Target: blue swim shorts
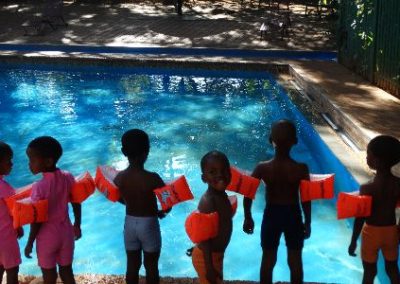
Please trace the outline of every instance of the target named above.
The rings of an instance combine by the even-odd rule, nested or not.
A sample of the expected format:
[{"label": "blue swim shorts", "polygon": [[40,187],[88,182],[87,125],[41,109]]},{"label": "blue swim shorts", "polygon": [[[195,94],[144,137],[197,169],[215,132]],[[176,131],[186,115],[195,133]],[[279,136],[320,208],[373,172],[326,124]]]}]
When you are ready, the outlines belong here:
[{"label": "blue swim shorts", "polygon": [[161,250],[161,235],[159,222],[157,217],[138,217],[134,216],[126,215],[125,219],[124,232],[124,238],[125,248],[127,251],[142,250],[149,253],[156,252]]},{"label": "blue swim shorts", "polygon": [[275,250],[278,248],[281,236],[283,233],[285,238],[287,248],[293,250],[300,250],[303,248],[304,240],[304,230],[300,206],[296,205],[282,205],[270,204],[265,208],[261,229],[261,245],[263,249],[270,250]]}]

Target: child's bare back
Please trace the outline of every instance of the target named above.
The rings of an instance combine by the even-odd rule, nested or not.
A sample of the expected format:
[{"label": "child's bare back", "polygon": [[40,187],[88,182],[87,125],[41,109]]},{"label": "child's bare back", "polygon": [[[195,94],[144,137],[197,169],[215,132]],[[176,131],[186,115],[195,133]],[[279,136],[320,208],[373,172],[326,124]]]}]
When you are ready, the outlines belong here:
[{"label": "child's bare back", "polygon": [[273,204],[289,205],[290,204],[298,204],[299,200],[298,188],[301,180],[304,179],[309,179],[308,169],[307,165],[295,161],[288,157],[289,158],[275,158],[269,161],[259,163],[253,172],[253,176],[263,180],[268,190],[266,192],[266,199],[268,203]]},{"label": "child's bare back", "polygon": [[122,199],[126,206],[126,214],[128,215],[140,217],[153,216],[157,216],[158,211],[156,197],[153,191],[155,189],[164,186],[164,182],[157,173],[147,171],[140,168],[129,167],[119,173],[114,180],[115,184],[118,186]]},{"label": "child's bare back", "polygon": [[388,226],[395,225],[396,221],[395,210],[397,201],[400,199],[400,184],[397,177],[390,176],[383,178],[377,176],[372,182],[362,185],[359,192],[363,195],[368,195],[372,196],[372,202],[373,202],[371,215],[365,221],[367,224],[377,226]]}]

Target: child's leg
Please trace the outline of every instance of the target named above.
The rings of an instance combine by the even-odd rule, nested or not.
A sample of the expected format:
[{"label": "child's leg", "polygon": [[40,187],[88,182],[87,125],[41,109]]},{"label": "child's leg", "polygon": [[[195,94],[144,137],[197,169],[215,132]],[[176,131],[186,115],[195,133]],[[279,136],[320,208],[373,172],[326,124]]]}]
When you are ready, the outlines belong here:
[{"label": "child's leg", "polygon": [[76,283],[74,277],[72,266],[73,265],[61,266],[60,264],[59,269],[59,273],[62,280],[64,284],[74,284]]},{"label": "child's leg", "polygon": [[367,262],[363,261],[363,265],[364,271],[362,284],[373,284],[375,276],[376,276],[377,272],[377,266],[376,262],[372,263]]},{"label": "child's leg", "polygon": [[397,263],[398,262],[397,260],[393,261],[389,261],[385,260],[385,269],[388,276],[392,284],[399,283],[400,283],[399,269]]},{"label": "child's leg", "polygon": [[0,267],[0,284],[1,282],[2,281],[5,269],[4,268],[1,264]]},{"label": "child's leg", "polygon": [[155,251],[157,252],[144,252],[144,265],[146,272],[146,283],[149,284],[158,284],[159,282],[159,276],[158,263],[160,255],[160,251]]},{"label": "child's leg", "polygon": [[[8,269],[5,270],[7,275],[7,284],[18,284],[18,278],[19,266],[18,266]],[[1,277],[0,279],[1,281]]]},{"label": "child's leg", "polygon": [[298,284],[303,283],[303,273],[302,254],[302,250],[290,250],[289,248],[288,253],[288,264],[290,269],[290,273],[291,283],[296,283],[294,284],[300,283]]},{"label": "child's leg", "polygon": [[44,284],[56,284],[57,276],[57,271],[55,267],[49,269],[41,268],[43,277],[43,280]]},{"label": "child's leg", "polygon": [[272,284],[273,274],[273,270],[276,263],[277,257],[277,249],[273,249],[275,250],[263,250],[261,266],[260,273],[260,283],[263,284]]},{"label": "child's leg", "polygon": [[142,263],[141,254],[141,250],[136,250],[132,251],[126,251],[127,257],[127,262],[126,283],[128,284],[138,284],[139,280],[139,271]]}]

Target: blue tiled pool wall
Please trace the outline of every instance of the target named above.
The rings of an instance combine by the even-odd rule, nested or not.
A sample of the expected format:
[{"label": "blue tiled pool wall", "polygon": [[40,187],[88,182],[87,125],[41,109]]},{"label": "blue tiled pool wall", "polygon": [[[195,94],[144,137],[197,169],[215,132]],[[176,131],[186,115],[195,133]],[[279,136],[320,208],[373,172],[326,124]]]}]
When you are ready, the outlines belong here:
[{"label": "blue tiled pool wall", "polygon": [[[310,169],[311,172],[324,174],[331,173],[335,173],[335,190],[336,196],[340,191],[349,192],[358,190],[359,184],[341,162],[329,148],[325,143],[323,143],[319,135],[315,129],[304,131],[302,125],[305,125],[309,123],[302,113],[297,108],[293,108],[293,119],[296,123],[299,135],[304,141],[304,144],[308,146],[311,154],[318,163],[315,168]],[[284,101],[290,102],[290,100],[286,94],[285,90],[281,88],[279,93]],[[341,176],[346,178],[338,178]],[[332,201],[336,202],[336,198]]]},{"label": "blue tiled pool wall", "polygon": [[[319,135],[313,128],[313,131],[308,131],[299,135],[305,140],[305,144],[309,146],[309,148],[315,150],[310,153],[315,156],[315,160],[319,162],[319,165],[314,170],[319,173],[335,173],[336,176],[341,175],[347,176],[343,179],[335,178],[335,197],[332,201],[335,205],[337,201],[337,194],[340,192],[350,192],[358,190],[360,185],[340,161],[333,153],[325,143],[321,143]],[[383,284],[389,281],[385,271],[384,260],[382,253],[379,253],[377,279]],[[307,120],[301,112],[297,108],[293,108],[293,113],[295,118],[294,120],[300,125],[303,123],[307,123]],[[284,89],[281,88],[279,92],[282,97],[282,100],[290,100],[286,94]],[[352,228],[354,223],[354,218],[345,220],[350,228]],[[350,243],[350,238],[347,243],[343,245],[346,246]],[[300,127],[298,132],[302,132],[302,128]],[[361,246],[360,240],[360,236],[358,246]],[[400,264],[400,258],[399,260],[399,266]]]}]

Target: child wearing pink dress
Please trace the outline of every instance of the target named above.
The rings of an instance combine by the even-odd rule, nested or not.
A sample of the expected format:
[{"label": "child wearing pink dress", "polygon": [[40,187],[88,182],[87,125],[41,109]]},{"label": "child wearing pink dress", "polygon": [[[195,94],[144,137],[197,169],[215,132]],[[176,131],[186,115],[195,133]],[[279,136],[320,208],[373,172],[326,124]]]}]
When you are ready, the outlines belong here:
[{"label": "child wearing pink dress", "polygon": [[30,142],[26,151],[29,159],[29,167],[33,174],[43,173],[42,179],[33,184],[31,197],[32,201],[48,199],[48,222],[36,223],[32,224],[27,244],[25,250],[26,257],[30,258],[34,241],[36,240],[36,248],[39,265],[42,271],[44,284],[55,284],[57,277],[57,264],[59,269],[59,273],[63,283],[70,284],[75,284],[75,281],[72,267],[74,248],[74,239],[79,239],[81,236],[80,224],[81,220],[81,205],[72,203],[73,210],[75,217],[75,222],[72,226],[68,212],[68,206],[71,189],[75,181],[73,176],[68,172],[57,169],[56,164],[62,154],[62,148],[59,142],[55,139],[49,136],[43,136],[35,139]]},{"label": "child wearing pink dress", "polygon": [[22,237],[23,233],[22,229],[16,230],[13,227],[12,218],[4,200],[8,197],[12,196],[15,192],[13,188],[3,179],[4,175],[8,175],[11,171],[12,167],[12,161],[13,153],[11,147],[7,144],[1,141],[0,142],[0,283],[5,271],[6,273],[6,284],[18,284],[18,279],[19,265],[21,262],[20,252],[17,238]]}]

